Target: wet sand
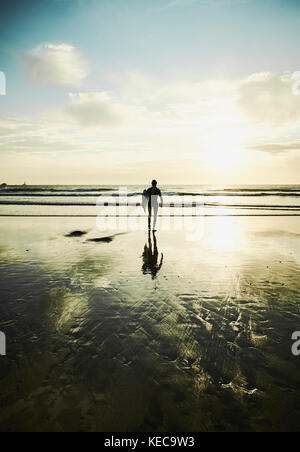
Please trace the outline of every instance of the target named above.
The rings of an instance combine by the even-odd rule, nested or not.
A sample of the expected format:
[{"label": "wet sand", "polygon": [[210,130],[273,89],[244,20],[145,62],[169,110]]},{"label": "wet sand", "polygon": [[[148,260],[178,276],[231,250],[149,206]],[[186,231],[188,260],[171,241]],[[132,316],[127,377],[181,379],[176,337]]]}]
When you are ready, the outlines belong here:
[{"label": "wet sand", "polygon": [[178,231],[161,231],[156,234],[156,248],[153,237],[150,251],[147,234],[141,231],[122,234],[118,231],[100,233],[95,227],[95,219],[1,218],[0,229],[0,328],[7,336],[7,356],[0,358],[0,431],[144,431],[154,432],[185,431],[300,431],[300,359],[291,354],[292,332],[300,330],[300,218],[204,218],[203,235],[199,241],[186,241],[186,233]]}]

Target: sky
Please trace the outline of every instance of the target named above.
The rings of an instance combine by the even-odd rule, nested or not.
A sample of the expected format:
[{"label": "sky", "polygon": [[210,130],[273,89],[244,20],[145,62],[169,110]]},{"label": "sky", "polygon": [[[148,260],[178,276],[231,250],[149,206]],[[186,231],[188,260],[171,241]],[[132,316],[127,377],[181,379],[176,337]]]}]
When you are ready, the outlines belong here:
[{"label": "sky", "polygon": [[0,30],[0,183],[21,184],[25,181],[29,184],[145,184],[155,178],[162,184],[299,184],[300,162],[300,57],[298,47],[300,40],[300,0],[26,0],[11,0],[1,5]]}]

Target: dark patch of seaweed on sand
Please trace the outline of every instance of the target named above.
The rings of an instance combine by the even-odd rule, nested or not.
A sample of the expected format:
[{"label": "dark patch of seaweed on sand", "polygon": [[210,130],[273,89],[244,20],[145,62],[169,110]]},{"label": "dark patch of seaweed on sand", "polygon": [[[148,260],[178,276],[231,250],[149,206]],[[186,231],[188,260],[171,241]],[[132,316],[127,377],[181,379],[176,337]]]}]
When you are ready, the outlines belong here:
[{"label": "dark patch of seaweed on sand", "polygon": [[108,243],[112,242],[114,237],[112,236],[113,237],[108,236],[110,237],[95,238],[87,240],[87,242],[100,243]]},{"label": "dark patch of seaweed on sand", "polygon": [[83,231],[74,231],[70,233],[65,235],[65,237],[71,238],[76,237],[81,237],[87,234],[89,232]]},{"label": "dark patch of seaweed on sand", "polygon": [[99,243],[111,243],[114,239],[115,237],[126,234],[127,233],[119,233],[109,236],[97,238],[93,238],[86,241],[88,242]]},{"label": "dark patch of seaweed on sand", "polygon": [[[118,235],[123,235],[126,233],[119,233],[104,237],[99,237],[93,238],[86,240],[86,242],[101,243],[109,243],[113,241],[115,237],[120,236]],[[89,233],[85,231],[74,231],[70,233],[65,235],[65,237],[70,238],[80,238]]]}]

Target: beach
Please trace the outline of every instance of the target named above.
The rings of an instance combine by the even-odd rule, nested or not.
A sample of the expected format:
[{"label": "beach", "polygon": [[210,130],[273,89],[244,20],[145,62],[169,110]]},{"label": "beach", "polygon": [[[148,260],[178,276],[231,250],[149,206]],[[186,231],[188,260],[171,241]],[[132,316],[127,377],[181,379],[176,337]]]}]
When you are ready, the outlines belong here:
[{"label": "beach", "polygon": [[2,217],[0,224],[0,279],[1,283],[0,328],[7,338],[7,355],[0,357],[0,431],[91,431],[114,432],[299,431],[300,389],[300,358],[292,355],[292,332],[300,330],[300,217],[203,217],[201,233],[197,239],[191,240],[186,230],[160,229],[151,240],[151,252],[147,231],[99,231],[94,218],[58,218]]}]

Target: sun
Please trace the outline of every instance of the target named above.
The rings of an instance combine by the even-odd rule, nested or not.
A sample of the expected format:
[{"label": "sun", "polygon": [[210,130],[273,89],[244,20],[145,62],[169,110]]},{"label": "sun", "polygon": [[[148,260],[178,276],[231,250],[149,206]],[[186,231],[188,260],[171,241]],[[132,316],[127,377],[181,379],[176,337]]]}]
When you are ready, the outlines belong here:
[{"label": "sun", "polygon": [[205,139],[205,147],[204,158],[207,165],[216,171],[232,170],[237,169],[245,162],[245,159],[243,151],[243,147],[240,134],[238,130],[226,129],[217,129]]}]

